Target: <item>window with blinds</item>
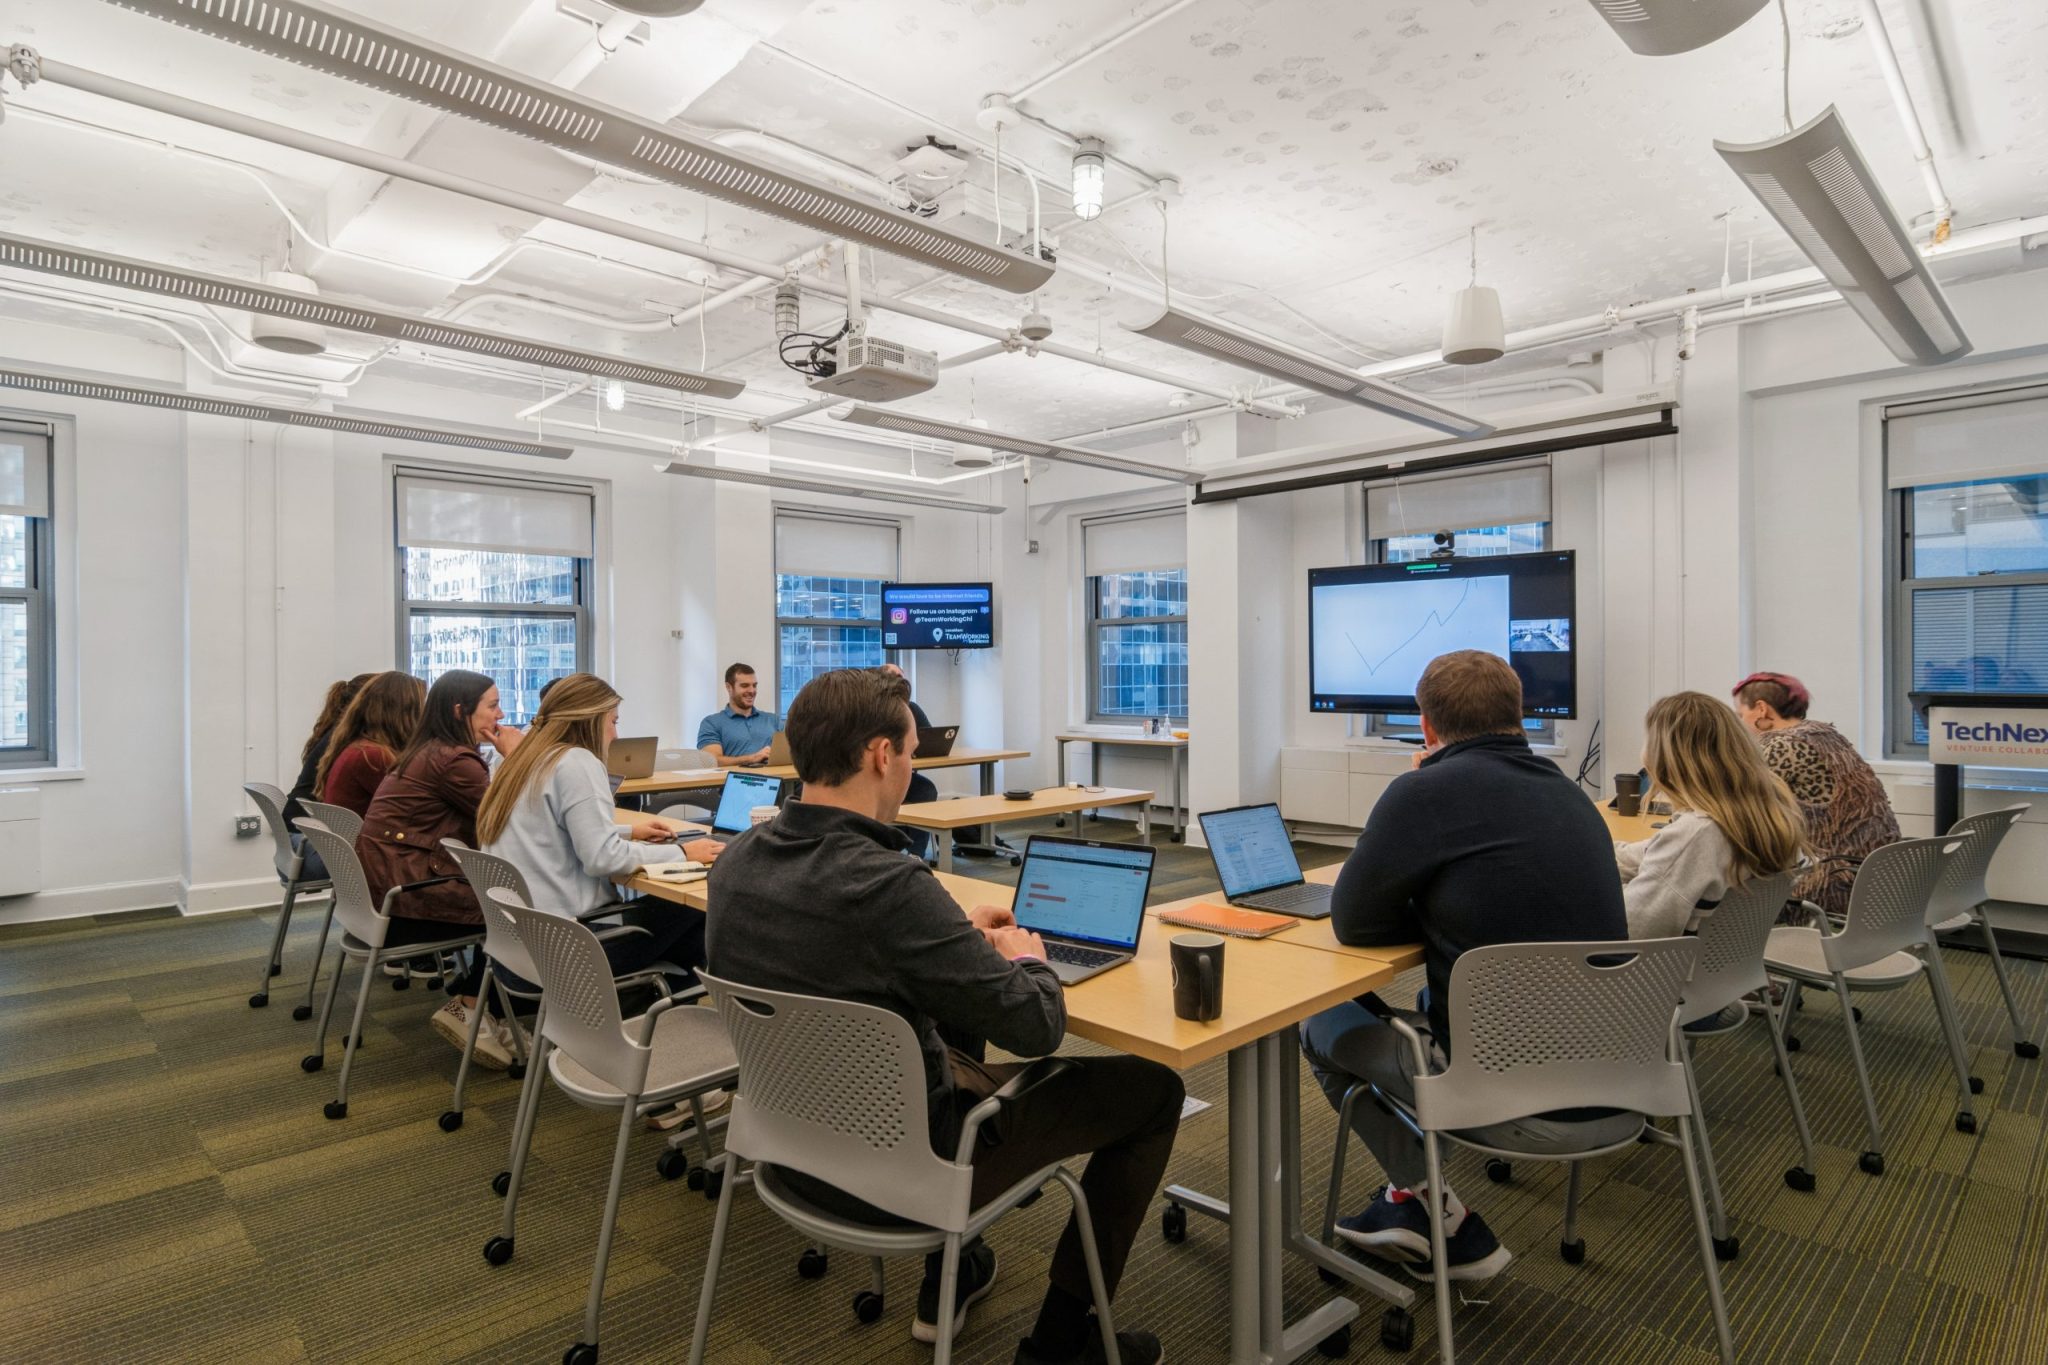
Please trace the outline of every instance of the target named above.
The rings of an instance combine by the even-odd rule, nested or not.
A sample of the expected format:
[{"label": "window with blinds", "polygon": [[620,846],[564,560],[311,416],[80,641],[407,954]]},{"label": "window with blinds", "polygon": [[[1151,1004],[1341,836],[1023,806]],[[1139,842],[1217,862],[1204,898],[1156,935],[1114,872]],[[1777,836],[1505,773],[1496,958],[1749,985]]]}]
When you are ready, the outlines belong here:
[{"label": "window with blinds", "polygon": [[777,706],[784,711],[812,676],[839,668],[879,666],[887,657],[882,638],[881,589],[900,575],[900,525],[895,521],[778,510],[775,519],[777,650]]},{"label": "window with blinds", "polygon": [[55,663],[52,579],[54,531],[50,488],[52,456],[50,428],[40,424],[0,422],[0,769],[45,766],[54,762]]},{"label": "window with blinds", "polygon": [[523,726],[539,707],[539,690],[554,678],[589,669],[591,648],[590,586],[594,547],[595,495],[585,486],[474,477],[443,472],[399,469],[394,484],[399,606],[398,657],[406,670],[428,682],[458,667],[482,673],[496,681],[507,720]]},{"label": "window with blinds", "polygon": [[2048,390],[2034,388],[1891,406],[1884,414],[1885,462],[1893,540],[1892,609],[1887,640],[1891,750],[1896,756],[1923,756],[1927,732],[1906,694],[1913,691],[2048,692]]},{"label": "window with blinds", "polygon": [[1088,612],[1090,720],[1160,717],[1178,721],[1187,718],[1189,681],[1187,637],[1186,516],[1181,509],[1091,519],[1083,522],[1084,594]]}]

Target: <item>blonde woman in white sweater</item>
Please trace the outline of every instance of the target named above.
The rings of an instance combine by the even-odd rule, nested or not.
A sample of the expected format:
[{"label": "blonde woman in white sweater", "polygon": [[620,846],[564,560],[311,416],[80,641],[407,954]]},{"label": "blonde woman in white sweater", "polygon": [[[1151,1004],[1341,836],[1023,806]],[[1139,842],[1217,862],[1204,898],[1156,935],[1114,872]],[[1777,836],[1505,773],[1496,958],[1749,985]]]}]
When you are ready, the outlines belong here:
[{"label": "blonde woman in white sweater", "polygon": [[1734,886],[1793,867],[1803,853],[1806,835],[1802,815],[1788,788],[1767,766],[1734,712],[1714,698],[1698,692],[1681,692],[1658,700],[1647,714],[1643,762],[1656,789],[1672,803],[1675,813],[1670,823],[1648,840],[1616,844],[1630,938],[1663,938],[1684,932]]}]

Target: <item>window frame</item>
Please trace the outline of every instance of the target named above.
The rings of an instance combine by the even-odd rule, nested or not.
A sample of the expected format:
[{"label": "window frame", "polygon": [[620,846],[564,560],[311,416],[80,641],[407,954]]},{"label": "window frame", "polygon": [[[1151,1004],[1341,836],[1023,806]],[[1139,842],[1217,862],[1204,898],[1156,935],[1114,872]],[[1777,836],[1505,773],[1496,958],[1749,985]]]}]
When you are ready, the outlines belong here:
[{"label": "window frame", "polygon": [[[1100,615],[1101,595],[1098,575],[1088,574],[1087,546],[1089,527],[1161,517],[1180,517],[1185,545],[1186,506],[1182,504],[1134,507],[1077,518],[1076,542],[1079,549],[1085,649],[1086,724],[1126,725],[1143,718],[1121,713],[1105,713],[1102,707],[1101,653],[1104,631],[1139,627],[1164,627],[1178,625],[1185,631],[1190,619],[1184,610],[1179,614],[1139,617],[1104,617]],[[1187,724],[1186,711],[1166,715],[1167,720]],[[1185,553],[1176,569],[1183,577],[1183,589],[1188,568]],[[1149,572],[1174,572],[1174,567]]]},{"label": "window frame", "polygon": [[0,750],[0,772],[53,767],[57,760],[56,694],[55,549],[58,492],[54,432],[47,424],[0,419],[0,432],[40,442],[49,500],[47,517],[25,517],[24,585],[20,587],[0,587],[0,602],[21,603],[27,620],[27,654],[24,668],[29,679],[28,746]]},{"label": "window frame", "polygon": [[392,495],[395,615],[395,659],[398,670],[412,673],[412,622],[419,616],[478,616],[509,620],[570,620],[576,630],[576,659],[573,672],[591,672],[595,646],[595,614],[592,602],[596,558],[571,557],[574,604],[471,602],[453,599],[413,599],[408,596],[407,554],[411,548],[399,541],[400,510],[396,493],[399,479],[407,476],[498,486],[522,487],[583,494],[591,499],[594,552],[600,547],[597,537],[598,505],[596,489],[587,485],[556,482],[478,470],[391,462],[387,467],[388,487]]},{"label": "window frame", "polygon": [[[779,524],[783,519],[838,522],[885,528],[893,534],[893,576],[879,580],[851,579],[847,581],[887,583],[901,581],[903,558],[903,522],[897,518],[863,516],[810,507],[776,506],[771,515],[771,590],[774,600],[774,643],[773,676],[776,682],[776,707],[785,713],[796,692],[782,696],[784,671],[784,628],[873,629],[880,638],[885,628],[879,605],[875,618],[813,617],[787,617],[781,614],[781,580],[784,575],[779,557]],[[883,647],[883,662],[899,664],[902,651]],[[792,574],[787,576],[815,580],[826,575]]]}]

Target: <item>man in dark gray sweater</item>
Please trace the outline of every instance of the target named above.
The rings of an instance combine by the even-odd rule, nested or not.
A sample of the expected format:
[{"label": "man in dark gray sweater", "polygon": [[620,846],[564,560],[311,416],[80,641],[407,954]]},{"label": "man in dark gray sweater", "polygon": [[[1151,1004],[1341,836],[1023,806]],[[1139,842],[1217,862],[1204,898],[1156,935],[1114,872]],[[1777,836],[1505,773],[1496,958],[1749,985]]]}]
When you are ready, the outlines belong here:
[{"label": "man in dark gray sweater", "polygon": [[[1438,1071],[1453,1051],[1448,1014],[1451,967],[1464,950],[1499,943],[1627,938],[1620,883],[1610,838],[1596,810],[1554,763],[1531,751],[1522,728],[1520,680],[1505,659],[1471,649],[1432,660],[1416,686],[1427,751],[1381,795],[1332,892],[1332,925],[1339,942],[1354,946],[1388,946],[1423,941],[1428,985],[1426,1009],[1403,1017],[1430,1041]],[[1364,1098],[1353,1109],[1353,1127],[1390,1178],[1379,1199],[1337,1226],[1345,1240],[1429,1277],[1430,1243],[1423,1144],[1376,1101]],[[1315,1015],[1301,1026],[1302,1049],[1334,1108],[1355,1079],[1411,1104],[1413,1056],[1398,1033],[1382,1021],[1388,1007],[1371,994]],[[1479,1216],[1444,1189],[1447,1275],[1455,1280],[1486,1280],[1504,1269],[1510,1257]],[[1571,1112],[1536,1116],[1501,1125],[1506,1144],[1529,1150],[1574,1150],[1614,1131],[1622,1141],[1636,1129],[1629,1117]]]},{"label": "man in dark gray sweater", "polygon": [[[712,974],[737,983],[881,1006],[902,1016],[921,1037],[933,1151],[951,1160],[965,1113],[1022,1069],[979,1060],[979,1039],[1025,1057],[1053,1052],[1065,1034],[1065,998],[1036,934],[1017,927],[1008,910],[985,906],[964,912],[891,826],[909,785],[916,734],[905,680],[878,670],[841,670],[814,677],[790,708],[785,727],[804,797],[730,845],[711,871],[707,953]],[[1171,1150],[1184,1093],[1171,1069],[1132,1057],[1091,1057],[1027,1092],[999,1123],[985,1126],[973,1159],[977,1204],[1049,1163],[1092,1152],[1083,1179],[1105,1283],[1112,1295]],[[1078,1227],[1070,1218],[1053,1257],[1048,1291],[1032,1333],[1017,1349],[1019,1365],[1102,1360]],[[990,1292],[997,1268],[994,1252],[977,1241],[962,1255],[956,1315]],[[935,1340],[939,1265],[929,1257],[912,1336]],[[1149,1365],[1162,1359],[1157,1339],[1142,1331],[1117,1333],[1123,1361]],[[805,1191],[825,1203],[854,1201],[822,1184]]]}]

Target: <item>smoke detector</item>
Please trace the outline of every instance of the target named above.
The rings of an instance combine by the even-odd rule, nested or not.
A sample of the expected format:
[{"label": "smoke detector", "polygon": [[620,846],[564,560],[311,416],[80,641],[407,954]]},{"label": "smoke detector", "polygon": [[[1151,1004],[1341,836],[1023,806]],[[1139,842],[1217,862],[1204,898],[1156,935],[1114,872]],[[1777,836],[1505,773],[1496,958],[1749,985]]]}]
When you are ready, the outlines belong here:
[{"label": "smoke detector", "polygon": [[[280,353],[294,355],[317,355],[326,351],[324,329],[316,324],[295,319],[255,313],[252,317],[251,340],[255,345]],[[270,288],[313,297],[319,294],[317,283],[308,277],[288,271],[266,272],[263,283]]]},{"label": "smoke detector", "polygon": [[1053,325],[1047,316],[1034,309],[1022,318],[1018,327],[1019,334],[1028,341],[1035,342],[1043,341],[1053,334]]}]

